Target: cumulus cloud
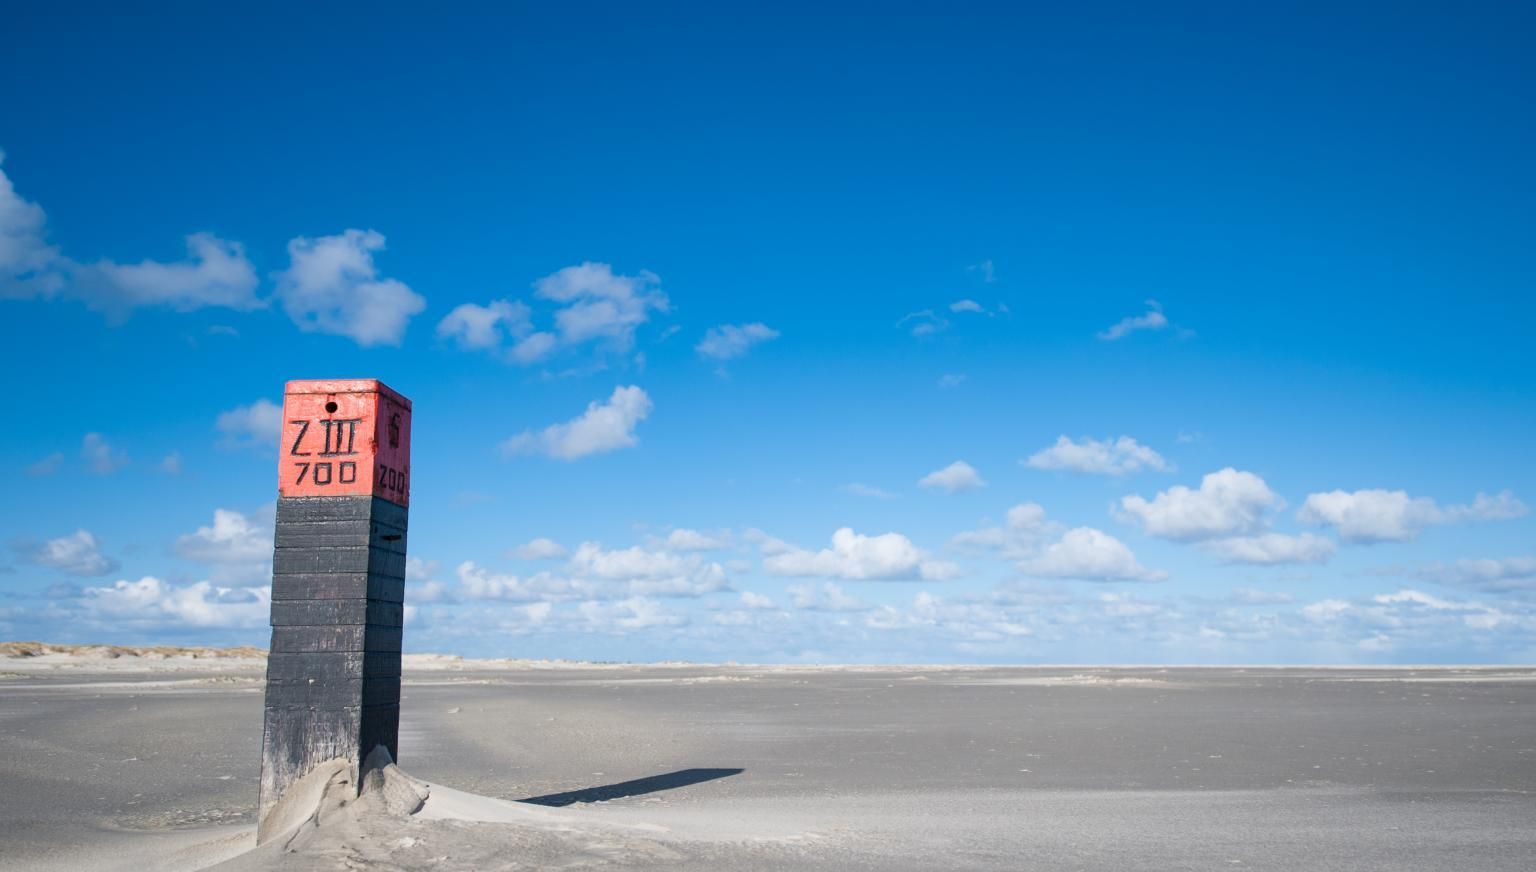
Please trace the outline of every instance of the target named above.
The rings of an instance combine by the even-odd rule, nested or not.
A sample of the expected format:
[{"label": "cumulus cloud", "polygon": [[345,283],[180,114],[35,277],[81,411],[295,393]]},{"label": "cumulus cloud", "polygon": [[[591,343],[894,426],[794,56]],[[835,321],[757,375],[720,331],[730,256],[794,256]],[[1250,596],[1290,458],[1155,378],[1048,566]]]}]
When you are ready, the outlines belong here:
[{"label": "cumulus cloud", "polygon": [[578,611],[591,631],[620,634],[636,630],[665,627],[679,627],[688,623],[688,619],[683,615],[667,612],[659,602],[641,597],[635,597],[614,602],[587,601],[579,604]]},{"label": "cumulus cloud", "polygon": [[76,279],[94,307],[111,311],[122,311],[136,307],[161,305],[181,312],[206,307],[221,307],[247,311],[265,307],[267,303],[256,295],[259,280],[240,243],[223,240],[209,233],[195,233],[186,238],[187,260],[168,263],[146,260],[136,264],[125,264],[103,261],[77,269]]},{"label": "cumulus cloud", "polygon": [[271,559],[273,550],[275,506],[270,504],[259,511],[248,515],[236,510],[219,508],[214,510],[212,524],[177,538],[173,548],[179,557],[201,563],[219,565],[263,564]]},{"label": "cumulus cloud", "polygon": [[1154,450],[1137,442],[1134,438],[1122,436],[1117,439],[1100,441],[1087,437],[1075,441],[1062,434],[1053,445],[1030,456],[1024,463],[1029,467],[1046,470],[1065,470],[1089,474],[1122,475],[1145,469],[1164,471],[1170,468],[1166,460]]},{"label": "cumulus cloud", "polygon": [[455,570],[459,581],[458,592],[465,600],[502,600],[516,602],[553,602],[587,597],[593,594],[592,590],[567,578],[544,572],[527,577],[495,573],[479,566],[474,561],[463,561]]},{"label": "cumulus cloud", "polygon": [[668,299],[659,289],[660,278],[646,269],[634,276],[617,275],[607,263],[585,262],[579,265],[567,267],[534,282],[536,296],[564,305],[556,314],[555,319],[563,344],[575,344],[594,339],[608,339],[618,351],[623,351],[632,346],[635,329],[647,320],[651,310],[667,311]]},{"label": "cumulus cloud", "polygon": [[513,549],[513,554],[520,559],[529,560],[555,559],[565,557],[568,553],[565,547],[551,539],[544,537],[538,537]]},{"label": "cumulus cloud", "polygon": [[1331,598],[1312,603],[1301,609],[1301,615],[1307,622],[1332,628],[1347,638],[1353,638],[1358,649],[1370,652],[1392,651],[1405,643],[1457,637],[1466,642],[1469,632],[1472,640],[1496,630],[1516,629],[1529,633],[1536,624],[1529,613],[1516,613],[1475,601],[1451,600],[1406,587],[1397,591],[1354,600]]},{"label": "cumulus cloud", "polygon": [[[47,243],[46,214],[38,204],[27,200],[18,193],[9,177],[0,169],[0,299],[51,295],[61,287],[63,279],[56,269],[60,257],[58,248]],[[6,156],[0,151],[0,165]]]},{"label": "cumulus cloud", "polygon": [[622,353],[632,349],[637,328],[648,321],[653,312],[666,312],[670,302],[659,286],[660,278],[646,270],[632,276],[616,274],[608,263],[587,262],[567,267],[533,282],[534,298],[555,304],[552,325],[542,329],[535,326],[532,308],[520,301],[496,300],[484,306],[471,303],[459,305],[437,325],[438,336],[452,340],[462,349],[489,351],[517,365],[529,365],[546,360],[562,350],[597,342],[612,352]]},{"label": "cumulus cloud", "polygon": [[1107,341],[1119,340],[1134,332],[1146,330],[1155,331],[1165,329],[1169,323],[1162,310],[1162,306],[1155,300],[1146,300],[1148,310],[1144,314],[1127,317],[1097,334],[1099,339]]},{"label": "cumulus cloud", "polygon": [[1306,533],[1294,536],[1275,533],[1265,533],[1260,535],[1210,540],[1202,546],[1217,555],[1224,563],[1270,565],[1282,564],[1323,563],[1330,559],[1336,551],[1336,545],[1328,538]]},{"label": "cumulus cloud", "polygon": [[1536,557],[1523,556],[1503,558],[1461,559],[1448,564],[1436,563],[1421,567],[1413,573],[1420,579],[1444,585],[1491,593],[1502,593],[1536,591]]},{"label": "cumulus cloud", "polygon": [[116,570],[120,564],[100,553],[98,540],[90,531],[80,529],[71,534],[50,540],[37,545],[21,545],[16,548],[19,558],[29,563],[57,570],[71,575],[90,577],[105,575]]},{"label": "cumulus cloud", "polygon": [[1148,534],[1180,541],[1194,541],[1235,536],[1255,531],[1263,525],[1265,511],[1283,506],[1283,500],[1257,475],[1229,467],[1204,476],[1198,491],[1181,485],[1159,492],[1151,502],[1138,495],[1125,496],[1120,503],[1124,515],[1140,523]]},{"label": "cumulus cloud", "polygon": [[492,350],[501,348],[507,339],[526,337],[532,330],[530,309],[525,303],[503,300],[495,300],[485,306],[468,303],[457,306],[439,322],[436,330],[438,337],[452,340],[463,350]]},{"label": "cumulus cloud", "polygon": [[776,607],[774,601],[767,596],[750,591],[742,591],[740,594],[740,603],[743,608],[758,610],[772,609]]},{"label": "cumulus cloud", "polygon": [[379,277],[374,255],[385,248],[385,237],[377,231],[349,229],[340,234],[313,239],[301,237],[289,241],[290,268],[277,274],[276,295],[288,315],[301,330],[349,337],[361,346],[400,345],[410,319],[425,308],[425,299],[398,280]]},{"label": "cumulus cloud", "polygon": [[88,433],[83,437],[81,455],[90,471],[98,475],[109,475],[127,465],[128,461],[126,453],[112,445],[100,433]]},{"label": "cumulus cloud", "polygon": [[117,626],[136,626],[155,629],[195,628],[254,628],[266,625],[270,615],[270,589],[266,587],[225,587],[202,581],[179,587],[149,575],[136,581],[119,580],[109,587],[88,587],[81,592],[81,604],[88,616],[98,620],[111,621]]},{"label": "cumulus cloud", "polygon": [[215,424],[216,429],[223,434],[227,443],[234,446],[257,446],[264,447],[277,445],[283,424],[281,406],[266,399],[259,399],[249,405],[237,407],[218,414]]},{"label": "cumulus cloud", "polygon": [[786,590],[790,596],[792,605],[795,609],[818,611],[854,611],[864,609],[865,605],[858,599],[845,593],[839,586],[830,582],[818,584],[791,585]]},{"label": "cumulus cloud", "polygon": [[962,299],[951,303],[949,306],[949,311],[957,313],[985,313],[985,308],[975,301],[970,299]]},{"label": "cumulus cloud", "polygon": [[951,494],[984,487],[986,483],[975,469],[964,461],[956,461],[948,466],[930,473],[919,480],[918,484],[925,488],[943,490]]},{"label": "cumulus cloud", "polygon": [[932,559],[905,536],[894,532],[873,536],[859,534],[844,526],[833,534],[830,548],[813,552],[772,539],[763,540],[760,544],[765,556],[763,563],[766,572],[778,576],[832,578],[846,580],[940,580],[955,577],[960,571],[953,564]]},{"label": "cumulus cloud", "polygon": [[1026,575],[1050,578],[1063,578],[1090,581],[1160,581],[1167,577],[1167,573],[1142,567],[1129,547],[1113,537],[1095,528],[1080,527],[1069,530],[1056,542],[1046,547],[1040,556],[1020,563],[1018,568]]},{"label": "cumulus cloud", "polygon": [[665,539],[665,547],[678,551],[709,551],[722,550],[730,547],[731,539],[728,532],[712,534],[686,528],[678,528],[671,531]]},{"label": "cumulus cloud", "polygon": [[1290,603],[1295,599],[1291,594],[1283,592],[1277,592],[1247,587],[1239,587],[1233,589],[1228,598],[1232,603],[1239,605],[1277,605]]},{"label": "cumulus cloud", "polygon": [[209,233],[196,233],[186,237],[187,259],[168,263],[146,260],[132,265],[103,260],[93,264],[79,264],[61,254],[59,248],[47,242],[46,215],[40,206],[21,197],[6,174],[0,171],[0,298],[51,297],[62,294],[82,300],[92,308],[121,315],[134,307],[160,305],[183,312],[212,305],[246,311],[267,305],[255,293],[259,283],[254,269],[239,243],[223,240]]},{"label": "cumulus cloud", "polygon": [[753,346],[780,337],[779,332],[759,322],[740,325],[725,324],[709,328],[702,339],[694,348],[703,357],[721,361],[738,358],[746,354]]},{"label": "cumulus cloud", "polygon": [[590,581],[620,582],[626,584],[628,593],[640,596],[693,597],[729,589],[726,571],[719,563],[707,561],[697,554],[680,554],[665,550],[653,550],[636,546],[624,549],[607,550],[597,543],[588,542],[580,545],[569,559],[568,571],[573,577]]},{"label": "cumulus cloud", "polygon": [[1042,538],[1058,530],[1060,526],[1047,520],[1045,509],[1036,503],[1028,502],[1015,505],[1007,511],[1004,524],[960,533],[953,537],[950,544],[963,549],[975,549],[998,550],[1011,557],[1020,558],[1032,555]]},{"label": "cumulus cloud", "polygon": [[551,425],[538,433],[524,432],[505,441],[502,445],[504,454],[540,454],[563,460],[573,460],[590,455],[608,452],[637,445],[636,426],[648,416],[653,408],[652,399],[638,386],[616,387],[607,402],[592,401],[583,414],[567,422]]},{"label": "cumulus cloud", "polygon": [[1303,522],[1334,527],[1342,541],[1354,543],[1369,543],[1413,540],[1426,526],[1466,521],[1506,520],[1523,516],[1529,509],[1508,491],[1491,496],[1479,492],[1472,504],[1441,507],[1429,497],[1412,497],[1402,490],[1367,489],[1348,492],[1341,490],[1310,494],[1296,516]]}]

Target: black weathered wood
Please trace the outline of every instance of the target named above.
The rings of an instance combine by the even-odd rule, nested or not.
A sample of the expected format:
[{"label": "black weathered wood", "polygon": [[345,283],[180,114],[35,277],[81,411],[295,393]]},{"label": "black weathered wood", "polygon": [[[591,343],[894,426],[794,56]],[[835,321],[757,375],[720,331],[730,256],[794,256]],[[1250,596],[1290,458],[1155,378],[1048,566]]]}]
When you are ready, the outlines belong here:
[{"label": "black weathered wood", "polygon": [[272,601],[307,600],[325,600],[359,598],[402,603],[405,583],[403,577],[364,573],[289,573],[273,575]]},{"label": "black weathered wood", "polygon": [[406,556],[403,552],[371,547],[314,547],[310,548],[280,548],[274,550],[273,574],[312,574],[370,572],[404,578]]},{"label": "black weathered wood", "polygon": [[[273,627],[268,666],[259,821],[263,821],[285,788],[320,763],[340,757],[351,762],[354,784],[363,758],[380,744],[398,759],[400,664],[408,512],[405,508],[375,497],[279,498],[274,546],[271,620]],[[258,823],[258,838],[268,835]]]},{"label": "black weathered wood", "polygon": [[391,652],[288,652],[269,654],[267,680],[285,681],[302,680],[313,677],[326,678],[366,675],[379,678],[398,678],[400,674],[400,659]]},{"label": "black weathered wood", "polygon": [[280,653],[357,652],[397,652],[401,650],[401,627],[350,624],[330,626],[274,626],[270,651]]},{"label": "black weathered wood", "polygon": [[276,626],[329,626],[363,624],[372,624],[386,626],[401,626],[403,617],[403,604],[384,601],[346,598],[317,600],[273,600],[271,611],[271,625]]}]

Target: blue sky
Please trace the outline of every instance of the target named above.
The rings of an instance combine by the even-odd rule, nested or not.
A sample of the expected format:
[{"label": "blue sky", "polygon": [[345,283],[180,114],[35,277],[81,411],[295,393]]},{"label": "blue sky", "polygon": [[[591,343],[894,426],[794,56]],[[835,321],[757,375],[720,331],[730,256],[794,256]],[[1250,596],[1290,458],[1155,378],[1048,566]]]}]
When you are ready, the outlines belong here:
[{"label": "blue sky", "polygon": [[0,347],[11,425],[0,431],[0,636],[77,642],[264,643],[275,475],[275,407],[288,378],[378,377],[415,401],[409,648],[484,656],[852,662],[1528,662],[1536,658],[1536,403],[1535,115],[1534,16],[1516,4],[1046,6],[533,6],[414,17],[369,7],[234,13],[191,3],[133,15],[76,3],[15,9],[0,39]]}]

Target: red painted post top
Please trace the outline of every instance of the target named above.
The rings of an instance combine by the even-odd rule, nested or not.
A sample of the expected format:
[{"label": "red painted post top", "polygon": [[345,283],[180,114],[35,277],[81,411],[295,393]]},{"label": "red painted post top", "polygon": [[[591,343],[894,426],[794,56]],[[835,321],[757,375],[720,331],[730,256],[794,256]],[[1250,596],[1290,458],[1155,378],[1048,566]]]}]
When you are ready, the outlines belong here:
[{"label": "red painted post top", "polygon": [[377,380],[295,380],[285,386],[279,477],[280,497],[290,497],[374,495],[405,507],[409,505],[411,402]]}]

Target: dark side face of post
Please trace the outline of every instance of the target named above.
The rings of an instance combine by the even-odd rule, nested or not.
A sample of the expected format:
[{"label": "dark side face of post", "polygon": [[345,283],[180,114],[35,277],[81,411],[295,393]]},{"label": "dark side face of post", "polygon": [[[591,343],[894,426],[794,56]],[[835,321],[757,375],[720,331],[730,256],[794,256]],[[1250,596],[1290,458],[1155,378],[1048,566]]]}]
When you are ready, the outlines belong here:
[{"label": "dark side face of post", "polygon": [[273,568],[270,648],[265,703],[257,841],[265,839],[267,814],[289,786],[324,761],[340,758],[350,761],[356,785],[362,760],[380,744],[397,758],[402,624],[410,475],[411,402],[376,380],[289,381],[285,391]]}]

